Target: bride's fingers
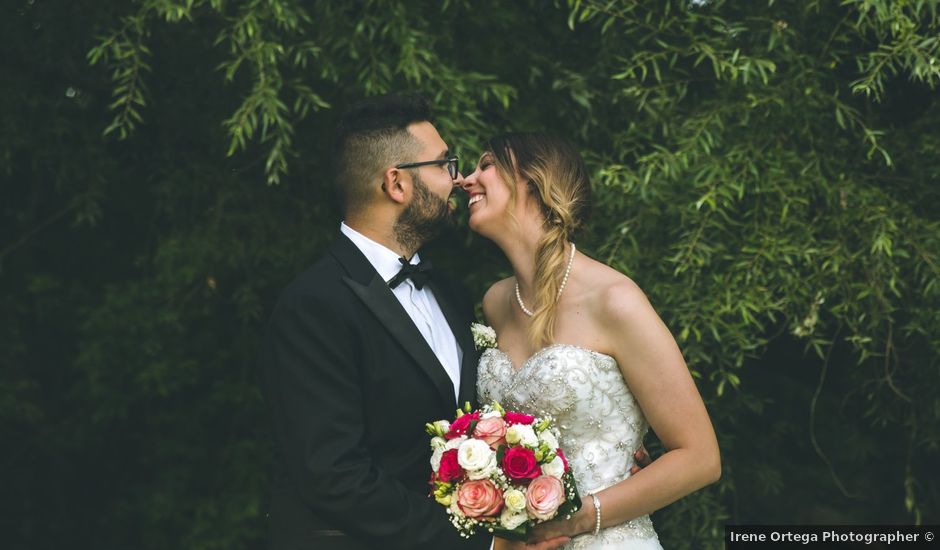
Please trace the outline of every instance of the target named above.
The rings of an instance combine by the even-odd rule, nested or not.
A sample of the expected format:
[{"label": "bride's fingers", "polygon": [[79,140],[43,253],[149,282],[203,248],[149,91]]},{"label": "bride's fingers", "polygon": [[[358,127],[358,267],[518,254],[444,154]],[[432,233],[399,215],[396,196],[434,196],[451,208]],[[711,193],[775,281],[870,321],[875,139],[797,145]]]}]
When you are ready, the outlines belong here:
[{"label": "bride's fingers", "polygon": [[[631,470],[631,473],[635,473],[642,468],[650,465],[652,461],[645,447],[642,446],[634,453],[635,465]],[[636,468],[636,471],[633,471],[633,468]]]},{"label": "bride's fingers", "polygon": [[559,547],[570,541],[570,538],[565,536],[560,536],[536,543],[531,543],[526,545],[526,550],[551,550]]},{"label": "bride's fingers", "polygon": [[559,537],[564,538],[566,537],[565,533],[559,521],[551,521],[535,526],[529,538],[530,544],[539,544],[559,538]]}]

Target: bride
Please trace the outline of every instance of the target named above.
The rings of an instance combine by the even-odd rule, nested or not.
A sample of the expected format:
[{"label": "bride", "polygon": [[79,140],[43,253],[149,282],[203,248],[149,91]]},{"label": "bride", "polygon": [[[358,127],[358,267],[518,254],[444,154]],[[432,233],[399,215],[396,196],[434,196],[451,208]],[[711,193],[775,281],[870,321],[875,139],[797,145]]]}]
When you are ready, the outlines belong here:
[{"label": "bride", "polygon": [[[572,466],[584,505],[570,520],[556,520],[537,527],[535,541],[564,536],[573,538],[565,548],[592,549],[661,549],[648,514],[720,478],[720,458],[715,434],[703,403],[675,341],[638,286],[630,278],[578,252],[569,236],[577,229],[589,205],[590,187],[584,163],[573,146],[558,138],[542,134],[509,134],[489,140],[475,170],[460,185],[469,193],[470,228],[495,242],[510,260],[514,276],[495,283],[484,296],[483,310],[488,324],[497,331],[499,346],[484,353],[479,366],[478,392],[481,403],[497,400],[507,408],[555,417],[561,431],[560,442]],[[633,457],[651,426],[668,452],[645,468],[632,475]],[[513,548],[520,544],[497,538],[495,548]]]}]

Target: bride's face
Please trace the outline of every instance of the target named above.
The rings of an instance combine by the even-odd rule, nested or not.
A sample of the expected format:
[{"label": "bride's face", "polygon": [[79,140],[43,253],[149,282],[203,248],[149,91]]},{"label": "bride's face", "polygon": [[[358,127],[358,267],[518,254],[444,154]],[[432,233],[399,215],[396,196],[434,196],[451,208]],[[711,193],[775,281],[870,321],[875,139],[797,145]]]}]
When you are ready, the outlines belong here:
[{"label": "bride's face", "polygon": [[512,196],[510,185],[515,184],[506,181],[500,174],[496,167],[491,153],[485,152],[481,157],[474,171],[464,178],[462,186],[469,196],[469,225],[472,230],[484,236],[490,237],[505,229],[510,218],[509,214],[512,202]]}]

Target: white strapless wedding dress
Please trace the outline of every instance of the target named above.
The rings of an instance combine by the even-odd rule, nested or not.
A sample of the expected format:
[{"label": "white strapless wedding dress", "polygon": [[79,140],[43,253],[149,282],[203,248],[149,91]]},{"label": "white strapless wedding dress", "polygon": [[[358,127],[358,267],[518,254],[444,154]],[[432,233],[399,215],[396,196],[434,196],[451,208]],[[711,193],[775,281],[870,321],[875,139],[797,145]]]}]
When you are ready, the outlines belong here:
[{"label": "white strapless wedding dress", "polygon": [[[613,485],[629,477],[635,451],[640,447],[649,426],[613,357],[573,345],[555,344],[539,350],[516,370],[505,352],[494,348],[486,349],[481,358],[478,373],[478,394],[481,405],[496,400],[506,409],[536,415],[550,415],[554,417],[560,432],[559,442],[572,468],[580,494],[584,497]],[[588,534],[576,537],[562,548],[584,550],[663,550],[648,515],[603,530],[596,536]]]}]

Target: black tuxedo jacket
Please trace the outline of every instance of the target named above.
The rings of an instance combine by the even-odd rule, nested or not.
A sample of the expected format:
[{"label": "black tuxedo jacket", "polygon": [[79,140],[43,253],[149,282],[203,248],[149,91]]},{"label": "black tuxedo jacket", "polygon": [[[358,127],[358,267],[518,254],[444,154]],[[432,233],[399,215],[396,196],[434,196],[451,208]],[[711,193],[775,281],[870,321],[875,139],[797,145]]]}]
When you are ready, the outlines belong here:
[{"label": "black tuxedo jacket", "polygon": [[[278,450],[272,488],[269,543],[270,550],[395,548],[410,549],[489,548],[490,537],[459,538],[443,507],[428,497],[431,453],[424,423],[452,418],[458,405],[449,376],[395,296],[358,248],[342,233],[324,256],[283,291],[269,323],[261,363],[266,398],[273,417]],[[463,352],[459,403],[475,401],[477,355],[469,328],[473,318],[472,304],[437,272],[430,286]]]}]

